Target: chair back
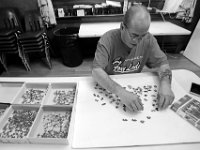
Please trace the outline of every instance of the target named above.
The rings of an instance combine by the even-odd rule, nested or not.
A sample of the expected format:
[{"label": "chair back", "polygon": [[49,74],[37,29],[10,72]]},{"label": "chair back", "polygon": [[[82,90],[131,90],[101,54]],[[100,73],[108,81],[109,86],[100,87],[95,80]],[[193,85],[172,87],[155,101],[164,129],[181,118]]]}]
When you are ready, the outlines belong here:
[{"label": "chair back", "polygon": [[31,32],[43,30],[45,27],[41,16],[38,12],[34,11],[29,11],[31,12],[27,12],[27,14],[25,16],[25,25],[26,31],[31,31]]},{"label": "chair back", "polygon": [[13,9],[10,9],[6,8],[8,9],[4,8],[6,9],[1,9],[0,12],[0,28],[1,30],[6,29],[14,29],[18,28],[21,29],[21,24],[16,14]]}]

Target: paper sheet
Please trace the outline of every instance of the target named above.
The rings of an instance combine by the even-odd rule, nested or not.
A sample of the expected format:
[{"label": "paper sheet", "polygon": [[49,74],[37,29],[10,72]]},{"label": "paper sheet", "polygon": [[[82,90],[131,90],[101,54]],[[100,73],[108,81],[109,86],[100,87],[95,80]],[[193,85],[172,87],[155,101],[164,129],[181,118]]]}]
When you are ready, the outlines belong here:
[{"label": "paper sheet", "polygon": [[[143,87],[151,84],[153,90],[147,92],[147,96],[143,93],[141,98],[142,98],[144,106],[144,111],[137,114],[123,111],[122,107],[116,108],[116,102],[110,103],[112,100],[109,96],[99,92],[99,88],[95,88],[96,83],[93,81],[83,81],[79,83],[79,89],[77,97],[77,101],[75,117],[75,122],[73,139],[72,148],[77,148],[110,147],[129,146],[156,145],[165,144],[183,143],[200,142],[200,133],[199,131],[168,108],[168,109],[161,111],[152,112],[153,109],[152,102],[156,97],[152,97],[155,91],[154,85],[158,86],[157,77],[151,76],[152,77],[138,78],[131,78],[115,79],[118,83],[125,87],[128,86],[127,90],[134,88]],[[176,97],[175,100],[177,100],[181,97],[186,93],[178,84],[173,78],[172,87]],[[148,99],[145,101],[144,99]]]}]

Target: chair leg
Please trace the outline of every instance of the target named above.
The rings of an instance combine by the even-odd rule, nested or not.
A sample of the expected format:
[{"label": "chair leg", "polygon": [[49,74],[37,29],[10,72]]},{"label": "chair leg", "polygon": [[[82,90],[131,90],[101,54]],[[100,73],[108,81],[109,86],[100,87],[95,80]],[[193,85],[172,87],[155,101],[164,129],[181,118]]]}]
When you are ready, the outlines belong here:
[{"label": "chair leg", "polygon": [[6,72],[8,71],[8,69],[6,63],[6,57],[4,53],[1,53],[0,56],[0,61],[2,65]]},{"label": "chair leg", "polygon": [[15,35],[17,39],[18,43],[17,41],[18,49],[18,54],[22,61],[22,62],[24,65],[27,71],[31,71],[31,69],[26,56],[23,50],[20,45],[18,40],[19,36],[18,34],[20,34],[20,32],[16,32],[18,33],[15,33]]},{"label": "chair leg", "polygon": [[49,52],[49,48],[45,46],[45,55],[47,63],[50,69],[52,68],[52,65]]},{"label": "chair leg", "polygon": [[21,58],[22,62],[24,65],[27,71],[31,71],[31,68],[29,63],[29,59],[27,55],[28,54],[26,54],[20,50],[19,51],[19,57]]},{"label": "chair leg", "polygon": [[50,69],[52,68],[52,65],[50,57],[49,49],[48,40],[46,36],[46,34],[45,34],[43,35],[42,35],[44,42],[44,46],[45,46],[44,50],[47,63]]},{"label": "chair leg", "polygon": [[24,54],[26,65],[28,69],[28,71],[31,71],[30,62],[29,57],[27,53],[24,53]]}]

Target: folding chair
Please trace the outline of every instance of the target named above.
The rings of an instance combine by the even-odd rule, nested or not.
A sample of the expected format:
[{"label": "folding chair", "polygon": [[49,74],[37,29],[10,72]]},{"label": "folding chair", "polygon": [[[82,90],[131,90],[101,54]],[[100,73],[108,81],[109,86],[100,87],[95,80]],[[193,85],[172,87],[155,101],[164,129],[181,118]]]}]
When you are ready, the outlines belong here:
[{"label": "folding chair", "polygon": [[50,46],[49,45],[49,41],[46,33],[46,29],[43,22],[41,17],[39,13],[35,11],[30,11],[25,14],[25,29],[26,31],[20,35],[19,40],[20,45],[25,54],[26,59],[29,61],[29,57],[30,57],[29,53],[41,53],[45,54],[45,57],[47,64],[51,70],[52,67],[49,50]]},{"label": "folding chair", "polygon": [[26,69],[28,71],[30,67],[29,66],[27,62],[24,54],[19,45],[18,38],[22,31],[21,25],[13,9],[7,9],[5,8],[0,10],[0,49],[0,61],[2,64],[5,70],[8,71],[8,69],[6,63],[6,54],[17,54],[20,58]]}]

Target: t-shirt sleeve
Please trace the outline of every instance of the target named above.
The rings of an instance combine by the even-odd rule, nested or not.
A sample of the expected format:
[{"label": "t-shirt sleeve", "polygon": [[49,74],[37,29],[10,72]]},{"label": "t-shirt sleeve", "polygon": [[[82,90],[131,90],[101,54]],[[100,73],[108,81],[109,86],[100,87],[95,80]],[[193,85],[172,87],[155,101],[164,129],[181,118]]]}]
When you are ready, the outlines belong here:
[{"label": "t-shirt sleeve", "polygon": [[167,56],[165,54],[160,48],[155,37],[151,36],[153,37],[150,40],[150,52],[149,57],[147,61],[146,65],[151,68],[155,68],[160,66],[164,64],[168,64]]},{"label": "t-shirt sleeve", "polygon": [[100,39],[97,44],[97,46],[94,59],[93,62],[93,68],[95,68],[99,67],[103,69],[105,69],[108,64],[109,60],[110,50],[110,45],[109,41],[107,37],[107,35],[103,35]]}]

